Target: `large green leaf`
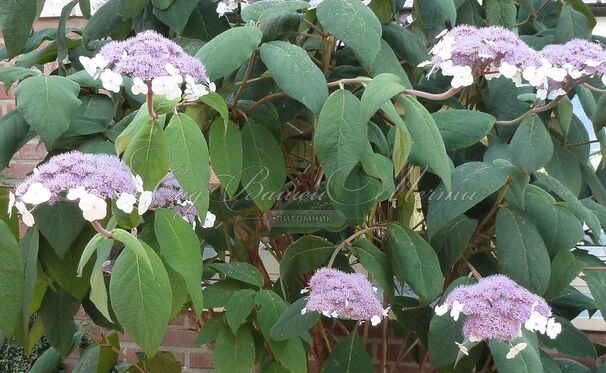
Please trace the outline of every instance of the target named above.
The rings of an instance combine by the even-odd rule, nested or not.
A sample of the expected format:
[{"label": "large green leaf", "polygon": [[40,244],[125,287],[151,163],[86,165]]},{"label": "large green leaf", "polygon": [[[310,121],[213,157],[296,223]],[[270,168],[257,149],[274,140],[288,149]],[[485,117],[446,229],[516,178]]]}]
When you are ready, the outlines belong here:
[{"label": "large green leaf", "polygon": [[118,257],[113,267],[110,288],[111,305],[120,324],[133,340],[141,347],[148,357],[152,357],[158,350],[171,316],[171,305],[172,293],[167,272],[157,254],[146,244],[142,243],[152,265],[147,265],[142,257],[131,250],[125,250]]},{"label": "large green leaf", "polygon": [[451,151],[472,146],[480,141],[492,128],[496,121],[493,116],[482,112],[460,109],[453,110],[439,111],[431,114],[437,126],[445,145],[446,151]]},{"label": "large green leaf", "polygon": [[390,224],[387,234],[386,251],[389,258],[392,264],[393,271],[397,279],[408,284],[419,297],[422,304],[427,304],[434,300],[441,292],[444,280],[437,255],[430,245],[414,231],[408,227],[404,227],[394,224]]},{"label": "large green leaf", "polygon": [[414,152],[421,161],[430,168],[432,172],[439,176],[442,180],[447,190],[451,191],[451,175],[452,171],[450,161],[446,153],[445,146],[439,131],[435,122],[426,108],[419,103],[414,97],[406,96],[401,99],[404,104],[407,127],[412,137],[415,149]]},{"label": "large green leaf", "polygon": [[396,24],[383,25],[383,39],[388,42],[390,46],[397,55],[407,61],[412,66],[417,66],[424,61],[428,60],[428,52],[427,48],[419,36],[409,30],[402,27]]},{"label": "large green leaf", "polygon": [[328,183],[338,188],[343,187],[345,180],[355,166],[363,156],[368,141],[366,124],[361,121],[360,102],[350,91],[339,89],[330,95],[323,107],[319,117],[314,139],[318,158],[324,169]]},{"label": "large green leaf", "polygon": [[439,34],[442,30],[446,29],[447,24],[452,26],[455,25],[457,16],[456,8],[453,0],[437,0],[430,2],[422,0],[414,0],[414,8],[420,13],[421,19],[426,31],[429,35],[432,38]]},{"label": "large green leaf", "polygon": [[[495,364],[499,372],[504,373],[532,373],[544,371],[541,362],[536,334],[525,331],[522,336],[516,339],[510,343],[496,340],[490,340],[489,345],[491,351],[494,358]],[[506,356],[512,346],[519,343],[527,343],[527,347],[522,351],[513,359],[507,359]]]},{"label": "large green leaf", "polygon": [[245,7],[241,11],[241,15],[243,20],[248,23],[248,22],[252,21],[256,23],[262,23],[277,17],[287,14],[294,13],[299,10],[308,8],[309,4],[308,2],[299,0],[262,0]]},{"label": "large green leaf", "polygon": [[496,223],[496,232],[498,252],[497,254],[500,267],[513,280],[537,294],[543,294],[548,287],[550,276],[550,259],[545,245],[537,228],[527,216],[517,210],[509,208],[501,208],[497,214]]},{"label": "large green leaf", "polygon": [[556,30],[555,36],[558,43],[564,43],[576,38],[587,39],[591,38],[591,28],[589,24],[589,21],[584,14],[576,10],[569,4],[564,4],[562,7]]},{"label": "large green leaf", "polygon": [[303,347],[302,342],[299,338],[292,338],[285,341],[276,341],[271,338],[271,329],[287,307],[287,303],[274,292],[270,290],[262,290],[257,292],[255,300],[256,308],[256,318],[262,333],[276,359],[283,365],[294,373],[303,373],[307,372],[307,360],[306,353]]},{"label": "large green leaf", "polygon": [[236,27],[228,30],[215,37],[201,48],[196,54],[196,57],[201,60],[205,67],[207,76],[212,80],[217,80],[229,74],[242,65],[251,55],[253,51],[261,41],[262,33],[256,26],[246,26],[244,27]]},{"label": "large green leaf", "polygon": [[372,76],[376,77],[381,74],[386,73],[392,74],[400,78],[402,84],[407,88],[412,88],[412,85],[408,76],[395,53],[390,46],[385,40],[381,40],[381,46],[380,50],[372,64],[369,67]]},{"label": "large green leaf", "polygon": [[[35,219],[40,232],[51,245],[59,257],[63,257],[67,252],[82,230],[86,222],[82,216],[82,212],[76,204],[70,201],[63,201],[50,205],[42,205],[37,207],[34,212]],[[57,220],[61,220],[62,224],[57,225]]]},{"label": "large green leaf", "polygon": [[224,126],[218,118],[212,123],[209,133],[209,149],[212,167],[220,182],[227,192],[229,196],[233,197],[238,189],[242,172],[243,154],[242,136],[237,125],[230,121]]},{"label": "large green leaf", "polygon": [[170,153],[170,168],[173,174],[194,204],[200,217],[203,218],[206,214],[209,202],[209,187],[210,173],[208,147],[206,141],[202,132],[192,118],[182,113],[178,113],[173,116],[165,130],[167,143]]},{"label": "large green leaf", "polygon": [[446,187],[443,182],[438,186],[434,192],[435,198],[429,200],[427,216],[428,226],[431,235],[439,231],[458,216],[464,213],[471,208],[499,189],[507,182],[508,176],[506,170],[481,162],[469,162],[455,168],[452,179],[452,192],[448,192]]},{"label": "large green leaf", "polygon": [[555,200],[546,192],[535,186],[531,185],[527,187],[525,194],[525,210],[539,230],[544,241],[546,247],[552,257],[556,255],[560,252],[569,250],[575,246],[584,236],[583,226],[573,213],[561,206],[555,204]]},{"label": "large green leaf", "polygon": [[441,266],[444,272],[451,270],[453,266],[462,256],[478,224],[478,220],[471,219],[464,215],[460,215],[432,236],[431,241],[431,246],[435,249],[440,260]]},{"label": "large green leaf", "polygon": [[4,169],[8,166],[12,157],[21,147],[26,142],[34,135],[30,133],[29,124],[25,121],[22,115],[16,110],[5,115],[0,118],[0,168]]},{"label": "large green leaf", "polygon": [[341,40],[354,51],[363,65],[369,65],[373,62],[381,47],[380,42],[382,31],[380,22],[369,7],[357,0],[323,0],[317,8],[317,16],[324,29],[334,35],[337,39]]},{"label": "large green leaf", "polygon": [[150,123],[146,122],[136,133],[128,145],[123,157],[124,162],[129,165],[136,175],[142,176],[144,190],[154,190],[156,186],[165,176],[168,172],[171,159],[170,148],[164,130],[155,122]]},{"label": "large green leaf", "polygon": [[214,367],[218,373],[249,372],[253,367],[255,363],[255,342],[252,334],[250,330],[247,326],[241,326],[234,335],[229,329],[223,329],[218,335],[213,352],[213,363]]},{"label": "large green leaf", "polygon": [[165,9],[154,7],[153,14],[162,22],[171,28],[172,31],[176,32],[180,32],[184,29],[189,17],[194,9],[196,8],[197,2],[190,0],[175,0],[170,6]]},{"label": "large green leaf", "polygon": [[98,94],[96,95],[81,95],[80,98],[82,102],[79,108],[74,111],[70,119],[69,127],[64,136],[74,136],[87,135],[106,131],[108,124],[112,121],[114,114],[114,105],[111,99],[104,95]]},{"label": "large green leaf", "polygon": [[545,170],[552,176],[558,180],[574,193],[576,195],[578,195],[581,189],[582,182],[581,171],[578,159],[572,151],[558,144],[554,144],[554,150],[552,158],[545,166]]},{"label": "large green leaf", "polygon": [[169,266],[183,277],[184,281],[193,303],[197,317],[202,313],[203,302],[201,289],[202,267],[202,259],[200,243],[196,234],[188,223],[172,210],[168,209],[158,209],[155,214],[154,223],[155,232],[163,256]]},{"label": "large green leaf", "polygon": [[335,250],[335,246],[324,238],[308,235],[300,238],[288,246],[280,262],[280,272],[281,278],[309,272],[314,270],[324,264]]},{"label": "large green leaf", "polygon": [[259,288],[263,286],[264,281],[262,275],[256,267],[250,264],[242,262],[231,262],[229,263],[216,263],[211,265],[211,269],[212,268],[228,277],[253,285]]},{"label": "large green leaf", "polygon": [[357,328],[346,337],[340,340],[335,346],[322,367],[321,373],[372,373],[374,370],[371,358],[365,349]]},{"label": "large green leaf", "polygon": [[517,129],[511,141],[510,147],[513,160],[518,165],[525,171],[535,171],[547,164],[552,157],[553,153],[553,144],[549,133],[538,116],[532,115],[524,120]]},{"label": "large green leaf", "polygon": [[328,96],[328,92],[326,80],[323,74],[320,70],[311,60],[307,54],[302,48],[284,41],[273,41],[268,43],[262,44],[260,52],[261,58],[267,67],[278,86],[292,98],[302,103],[317,115],[320,111]]},{"label": "large green leaf", "polygon": [[539,335],[539,340],[548,348],[558,353],[570,356],[574,356],[580,358],[596,359],[596,349],[585,333],[576,328],[570,321],[562,317],[556,316],[556,322],[560,323],[562,327],[562,331],[554,340],[545,335]]},{"label": "large green leaf", "polygon": [[198,39],[207,42],[224,31],[228,30],[230,27],[227,17],[209,16],[217,14],[216,13],[217,4],[212,0],[199,0],[183,31],[182,36],[189,38]]},{"label": "large green leaf", "polygon": [[16,67],[3,67],[0,71],[0,81],[3,85],[4,92],[8,92],[14,82],[27,78],[27,77],[39,75],[37,71],[30,69],[22,67]]},{"label": "large green leaf", "polygon": [[23,298],[24,280],[24,263],[14,236],[4,221],[0,221],[0,296],[2,300],[0,303],[0,329],[5,336],[11,336],[16,329],[21,318],[21,310]]},{"label": "large green leaf", "polygon": [[78,84],[66,78],[59,76],[36,76],[27,79],[20,83],[15,90],[15,96],[17,100],[17,110],[22,114],[33,130],[39,134],[47,147],[51,147],[55,140],[63,134],[69,127],[69,121],[72,114],[80,105],[81,101],[77,98],[80,88]]},{"label": "large green leaf", "polygon": [[38,1],[34,0],[1,0],[0,5],[2,11],[0,14],[0,28],[3,32],[4,42],[5,47],[8,53],[8,57],[13,57],[19,54],[25,45],[30,35],[34,21],[37,15],[37,7]]},{"label": "large green leaf", "polygon": [[226,320],[232,331],[235,334],[240,326],[251,312],[255,305],[255,299],[256,291],[251,289],[243,289],[234,293],[229,300],[226,307]]},{"label": "large green leaf", "polygon": [[85,45],[90,41],[104,38],[117,31],[123,23],[123,16],[122,14],[123,10],[122,3],[127,2],[120,0],[109,0],[99,8],[87,23],[82,34],[83,41]]},{"label": "large green leaf", "polygon": [[499,25],[509,29],[513,29],[515,25],[516,21],[517,10],[516,5],[513,0],[486,0],[486,11],[488,24],[492,26],[495,25]]},{"label": "large green leaf", "polygon": [[405,89],[400,78],[395,75],[387,73],[383,73],[374,77],[367,85],[364,90],[361,100],[361,120],[363,124],[366,124],[373,114],[382,107],[389,100],[394,96],[404,91]]},{"label": "large green leaf", "polygon": [[590,290],[592,296],[599,308],[601,312],[602,318],[606,320],[606,272],[602,271],[589,271],[585,270],[583,278],[587,284]]},{"label": "large green leaf", "polygon": [[284,311],[271,329],[270,334],[272,339],[278,341],[284,341],[296,337],[305,335],[320,319],[320,314],[317,312],[307,312],[303,314],[301,313],[307,303],[307,298],[300,298],[288,307]]},{"label": "large green leaf", "polygon": [[551,264],[551,276],[548,288],[545,294],[545,298],[549,299],[562,293],[572,282],[578,275],[585,266],[583,262],[579,260],[569,251],[563,251],[556,255]]},{"label": "large green leaf", "polygon": [[77,329],[73,318],[80,307],[80,301],[74,298],[63,289],[54,290],[48,289],[45,294],[43,302],[40,311],[40,316],[44,324],[45,337],[51,345],[61,356],[65,357],[72,351],[72,338]]},{"label": "large green leaf", "polygon": [[393,275],[387,254],[379,249],[366,238],[361,238],[355,241],[351,249],[353,255],[359,260],[362,265],[386,293],[390,295],[389,299],[393,299],[393,290],[394,286],[393,279]]},{"label": "large green leaf", "polygon": [[249,196],[261,210],[266,211],[270,209],[278,198],[283,189],[283,185],[286,178],[286,167],[282,152],[278,143],[275,138],[264,126],[253,121],[249,121],[245,125],[242,131],[242,150],[247,156],[243,158],[243,167],[241,179],[244,188]]}]

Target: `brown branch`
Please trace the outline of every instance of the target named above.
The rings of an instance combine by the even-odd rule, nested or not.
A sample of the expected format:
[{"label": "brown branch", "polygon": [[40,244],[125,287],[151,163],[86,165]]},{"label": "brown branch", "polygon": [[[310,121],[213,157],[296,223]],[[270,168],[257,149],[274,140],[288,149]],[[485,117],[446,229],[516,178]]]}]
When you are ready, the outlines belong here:
[{"label": "brown branch", "polygon": [[153,95],[151,83],[150,81],[146,82],[146,83],[148,87],[148,92],[146,96],[146,99],[148,112],[150,116],[155,121],[158,117],[153,108]]},{"label": "brown branch", "polygon": [[262,104],[268,101],[272,100],[276,98],[288,96],[285,92],[278,92],[264,97],[257,101],[245,110],[244,109],[244,114],[248,114],[256,108]]}]

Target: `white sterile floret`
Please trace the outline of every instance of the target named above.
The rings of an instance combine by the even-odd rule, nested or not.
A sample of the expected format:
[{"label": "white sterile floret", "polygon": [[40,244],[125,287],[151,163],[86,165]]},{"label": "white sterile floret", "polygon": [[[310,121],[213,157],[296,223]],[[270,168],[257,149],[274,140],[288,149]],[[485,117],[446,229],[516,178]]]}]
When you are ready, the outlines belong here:
[{"label": "white sterile floret", "polygon": [[507,354],[506,357],[508,359],[512,359],[516,357],[518,353],[519,353],[524,350],[527,346],[527,343],[523,342],[521,342],[512,347],[511,348]]},{"label": "white sterile floret", "polygon": [[218,3],[216,11],[217,12],[219,17],[223,17],[226,13],[232,12],[236,10],[238,6],[236,2],[232,1],[228,2],[230,3],[225,3],[221,1],[221,2]]},{"label": "white sterile floret", "polygon": [[87,73],[96,79],[101,70],[103,70],[109,64],[107,60],[101,55],[96,55],[93,59],[85,56],[80,56],[79,60],[82,65]]},{"label": "white sterile floret", "polygon": [[213,213],[209,212],[207,212],[206,216],[204,221],[203,228],[212,228],[214,225],[216,218],[216,217]]},{"label": "white sterile floret", "polygon": [[83,212],[84,218],[88,221],[92,221],[101,220],[105,218],[107,213],[107,203],[101,198],[93,194],[88,194],[81,197],[78,206]]},{"label": "white sterile floret", "polygon": [[134,195],[127,193],[121,193],[119,197],[116,202],[116,207],[122,211],[128,214],[132,213],[133,209],[134,211],[134,206],[137,201],[136,197]]},{"label": "white sterile floret", "polygon": [[102,83],[102,87],[109,91],[116,93],[120,93],[120,86],[122,85],[123,79],[122,75],[114,72],[110,70],[106,69],[100,74],[100,78]]},{"label": "white sterile floret", "polygon": [[524,324],[525,328],[533,332],[538,331],[542,334],[546,333],[546,328],[548,320],[545,316],[536,311],[532,311],[528,320]]},{"label": "white sterile floret", "polygon": [[21,200],[25,203],[36,205],[46,202],[50,199],[52,195],[51,191],[42,184],[38,182],[33,182],[29,187],[27,191],[21,196]]},{"label": "white sterile floret", "polygon": [[371,325],[374,326],[379,325],[381,322],[381,317],[377,315],[370,317],[370,319]]},{"label": "white sterile floret", "polygon": [[165,96],[168,100],[173,100],[181,96],[182,92],[181,93],[180,82],[178,78],[174,76],[162,76],[164,77],[159,77],[152,80],[152,92],[157,95]]},{"label": "white sterile floret", "polygon": [[450,315],[456,322],[464,308],[464,305],[458,301],[456,300],[455,300],[452,305],[452,309],[451,310]]},{"label": "white sterile floret", "polygon": [[470,337],[469,335],[469,341],[473,343],[482,341],[482,338],[471,335]]},{"label": "white sterile floret", "polygon": [[153,193],[150,191],[145,191],[140,194],[139,198],[138,207],[137,207],[139,215],[143,215],[149,208],[152,202],[153,197]]},{"label": "white sterile floret", "polygon": [[68,200],[73,201],[78,200],[89,193],[86,190],[83,186],[79,186],[76,188],[70,188],[68,191],[67,196],[66,196]]},{"label": "white sterile floret", "polygon": [[15,206],[20,214],[23,222],[26,226],[31,227],[35,224],[35,221],[33,216],[29,210],[27,208],[23,202],[19,201],[15,203]]},{"label": "white sterile floret", "polygon": [[459,349],[463,354],[467,356],[469,355],[469,351],[467,347],[464,344],[464,343],[455,342]]},{"label": "white sterile floret", "polygon": [[505,77],[509,79],[511,79],[519,72],[517,66],[506,62],[502,62],[498,69],[499,73],[503,75]]},{"label": "white sterile floret", "polygon": [[449,308],[447,303],[445,303],[440,306],[436,306],[434,310],[436,314],[436,315],[441,316],[447,313]]},{"label": "white sterile floret", "polygon": [[139,95],[141,94],[146,95],[148,92],[148,88],[147,84],[140,78],[136,77],[133,80],[133,84],[131,88],[133,95]]},{"label": "white sterile floret", "polygon": [[549,338],[554,339],[556,338],[558,334],[560,334],[562,330],[562,326],[560,323],[556,322],[554,318],[550,318],[547,323],[546,329],[546,333]]},{"label": "white sterile floret", "polygon": [[11,192],[9,192],[9,201],[7,211],[9,218],[12,216],[12,212],[13,208],[14,207],[16,202],[16,198],[14,194]]}]

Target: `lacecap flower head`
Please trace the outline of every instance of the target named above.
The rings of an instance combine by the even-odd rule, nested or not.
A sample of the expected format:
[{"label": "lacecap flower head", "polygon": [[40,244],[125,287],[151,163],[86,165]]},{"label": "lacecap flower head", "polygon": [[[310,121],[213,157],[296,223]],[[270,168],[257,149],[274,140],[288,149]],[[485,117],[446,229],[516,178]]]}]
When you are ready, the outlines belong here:
[{"label": "lacecap flower head", "polygon": [[369,320],[373,326],[379,324],[383,317],[387,316],[388,309],[383,309],[381,303],[376,296],[376,290],[363,274],[355,273],[347,273],[331,268],[322,268],[315,272],[309,281],[309,295],[308,302],[302,313],[316,311],[327,317],[356,320],[361,322]]},{"label": "lacecap flower head", "polygon": [[602,76],[606,73],[606,56],[602,47],[596,43],[575,39],[563,45],[548,45],[541,51],[533,50],[513,32],[498,26],[479,28],[466,25],[461,25],[438,35],[438,41],[430,51],[432,57],[430,61],[423,62],[420,66],[432,66],[430,73],[438,69],[446,76],[452,76],[451,84],[454,89],[471,85],[476,77],[484,75],[487,79],[502,76],[511,79],[517,86],[530,85],[537,89],[537,96],[543,100],[550,94],[557,96],[563,95],[573,86],[579,83],[579,78]]},{"label": "lacecap flower head", "polygon": [[[189,198],[171,171],[164,179],[153,193],[153,197],[151,203],[151,208],[170,208],[191,224],[195,226],[197,220],[202,221],[194,204]],[[203,224],[203,228],[209,228],[213,227],[216,219],[215,215],[208,211]]]},{"label": "lacecap flower head", "polygon": [[143,192],[141,179],[132,173],[129,167],[116,156],[101,154],[87,154],[76,151],[72,151],[52,157],[45,163],[36,168],[33,174],[16,187],[15,194],[10,194],[9,209],[9,214],[15,206],[20,213],[25,224],[31,227],[34,223],[34,219],[27,205],[35,206],[45,203],[52,204],[65,199],[78,202],[78,206],[82,209],[84,218],[89,221],[101,220],[107,215],[107,199],[116,199],[116,206],[126,213],[132,213],[135,203],[139,202],[138,213],[143,214],[149,205],[145,200],[151,200],[151,192]]},{"label": "lacecap flower head", "polygon": [[80,61],[88,73],[95,78],[100,77],[104,89],[118,93],[123,82],[123,74],[133,78],[132,94],[147,94],[150,87],[153,93],[164,96],[170,100],[180,98],[183,93],[181,87],[184,81],[186,85],[185,91],[187,100],[195,100],[214,89],[214,84],[210,83],[205,73],[204,67],[199,60],[189,55],[178,45],[172,41],[153,31],[146,31],[123,41],[113,41],[103,46],[94,58],[81,57]]},{"label": "lacecap flower head", "polygon": [[[553,339],[561,332],[561,324],[557,323],[552,317],[551,309],[543,298],[530,292],[503,275],[494,275],[483,278],[474,285],[460,286],[454,289],[443,304],[435,308],[436,315],[442,316],[450,311],[450,317],[457,321],[461,313],[466,316],[463,331],[466,340],[472,342],[493,339],[511,342],[521,335],[522,326],[532,332],[537,331],[548,336]],[[513,347],[506,358],[512,358],[525,348],[525,344],[519,344]],[[462,343],[458,345],[465,354],[466,350]]]}]

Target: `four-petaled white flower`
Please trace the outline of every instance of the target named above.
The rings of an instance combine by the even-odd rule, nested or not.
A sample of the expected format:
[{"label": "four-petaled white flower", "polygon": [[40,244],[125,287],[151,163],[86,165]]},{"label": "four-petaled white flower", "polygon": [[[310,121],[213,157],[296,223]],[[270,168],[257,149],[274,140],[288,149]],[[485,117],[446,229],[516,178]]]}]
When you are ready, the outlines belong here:
[{"label": "four-petaled white flower", "polygon": [[455,300],[452,305],[452,309],[451,310],[450,315],[456,322],[464,308],[464,305],[458,301],[456,300]]},{"label": "four-petaled white flower", "polygon": [[235,1],[230,1],[228,4],[222,1],[218,3],[218,5],[216,11],[219,17],[223,17],[226,13],[233,12],[237,9],[238,5]]},{"label": "four-petaled white flower", "polygon": [[462,343],[455,342],[459,349],[463,354],[467,356],[469,355],[469,351],[467,347]]},{"label": "four-petaled white flower", "polygon": [[467,86],[473,84],[474,78],[472,72],[471,66],[465,66],[453,65],[451,61],[447,61],[441,64],[442,74],[445,76],[452,76],[451,86],[454,88],[459,88]]},{"label": "four-petaled white flower", "polygon": [[92,58],[84,56],[80,56],[79,60],[82,65],[87,73],[93,77],[97,78],[100,72],[109,64],[107,60],[100,54]]},{"label": "four-petaled white flower", "polygon": [[380,324],[382,319],[381,318],[380,316],[376,315],[375,315],[371,317],[370,321],[372,326],[375,326]]},{"label": "four-petaled white flower", "polygon": [[556,338],[558,334],[560,334],[562,330],[562,326],[560,323],[556,322],[554,318],[550,318],[547,323],[546,328],[546,333],[549,338],[554,339]]},{"label": "four-petaled white flower", "polygon": [[131,88],[132,93],[135,95],[139,95],[141,94],[146,95],[148,92],[148,88],[147,84],[140,78],[136,77],[133,80],[133,84]]},{"label": "four-petaled white flower", "polygon": [[447,303],[445,303],[440,306],[436,306],[434,310],[436,314],[436,315],[441,316],[447,313],[449,308]]},{"label": "four-petaled white flower", "polygon": [[145,191],[141,193],[139,197],[138,210],[139,215],[142,215],[148,210],[153,198],[153,193],[150,191]]},{"label": "four-petaled white flower", "polygon": [[524,323],[525,328],[532,332],[537,331],[543,334],[546,332],[546,327],[548,322],[548,318],[538,312],[533,310],[530,315],[529,319]]},{"label": "four-petaled white flower", "polygon": [[70,188],[68,191],[67,195],[67,199],[73,201],[81,199],[82,197],[87,195],[88,193],[84,187],[83,186],[79,186],[76,188]]},{"label": "four-petaled white flower", "polygon": [[12,211],[16,201],[16,199],[15,195],[11,192],[9,192],[9,200],[7,212],[10,219],[11,215],[12,217]]},{"label": "four-petaled white flower", "polygon": [[216,86],[214,82],[209,82],[208,85],[200,84],[196,83],[192,76],[185,76],[186,88],[184,92],[185,94],[185,101],[191,102],[196,101],[201,97],[206,95],[216,90]]},{"label": "four-petaled white flower", "polygon": [[101,220],[106,217],[107,211],[107,204],[105,200],[93,194],[88,194],[81,197],[78,206],[83,211],[83,215],[86,221],[92,221]]},{"label": "four-petaled white flower", "polygon": [[216,216],[210,212],[207,212],[206,216],[204,221],[203,228],[212,228],[214,225],[216,218]]},{"label": "four-petaled white flower", "polygon": [[107,90],[112,92],[119,93],[120,91],[120,86],[122,85],[123,79],[122,75],[114,72],[108,69],[106,69],[101,73],[100,77],[102,84],[103,88]]},{"label": "four-petaled white flower", "polygon": [[41,183],[35,182],[30,185],[25,193],[21,196],[21,200],[25,203],[36,205],[46,202],[51,198],[52,192]]},{"label": "four-petaled white flower", "polygon": [[135,204],[137,200],[135,196],[131,194],[127,193],[121,193],[119,197],[116,202],[116,207],[122,211],[128,214],[132,213]]},{"label": "four-petaled white flower", "polygon": [[160,95],[165,97],[169,100],[173,100],[180,97],[182,93],[180,86],[181,82],[180,79],[174,76],[162,76],[164,77],[159,77],[152,80],[152,92],[155,94]]},{"label": "four-petaled white flower", "polygon": [[516,357],[518,353],[519,353],[524,350],[527,346],[527,343],[523,342],[521,342],[512,347],[511,348],[507,354],[506,357],[508,359],[512,359]]}]

